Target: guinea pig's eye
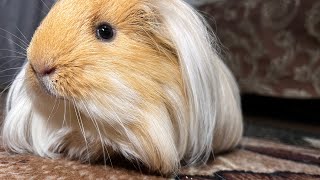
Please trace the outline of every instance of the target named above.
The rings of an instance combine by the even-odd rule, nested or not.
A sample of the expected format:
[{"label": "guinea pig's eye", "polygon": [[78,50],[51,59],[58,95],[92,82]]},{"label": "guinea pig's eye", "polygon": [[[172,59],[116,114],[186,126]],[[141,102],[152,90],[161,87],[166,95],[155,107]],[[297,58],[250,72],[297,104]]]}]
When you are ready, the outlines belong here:
[{"label": "guinea pig's eye", "polygon": [[96,34],[97,38],[101,40],[105,40],[107,41],[113,39],[113,38],[115,34],[113,27],[109,24],[108,23],[104,23],[97,26],[96,30]]}]

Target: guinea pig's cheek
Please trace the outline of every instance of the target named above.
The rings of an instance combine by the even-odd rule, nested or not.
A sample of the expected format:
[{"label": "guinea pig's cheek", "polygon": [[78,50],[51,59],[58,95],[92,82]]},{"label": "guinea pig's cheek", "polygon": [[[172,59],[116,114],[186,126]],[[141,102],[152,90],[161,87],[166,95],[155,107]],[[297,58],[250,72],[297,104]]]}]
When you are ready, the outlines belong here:
[{"label": "guinea pig's cheek", "polygon": [[71,81],[70,78],[67,77],[61,74],[57,74],[56,76],[51,79],[56,95],[62,97],[66,97],[64,98],[70,97],[74,98],[73,95],[74,97],[73,88],[73,84],[69,81]]},{"label": "guinea pig's cheek", "polygon": [[[83,73],[78,70],[74,69],[60,69],[51,79],[54,89],[53,89],[58,97],[63,97],[72,100],[77,99],[81,99],[86,93],[84,92],[88,92],[88,88],[85,86],[89,83],[86,83],[84,76],[83,78]],[[76,73],[73,72],[78,72]]]}]

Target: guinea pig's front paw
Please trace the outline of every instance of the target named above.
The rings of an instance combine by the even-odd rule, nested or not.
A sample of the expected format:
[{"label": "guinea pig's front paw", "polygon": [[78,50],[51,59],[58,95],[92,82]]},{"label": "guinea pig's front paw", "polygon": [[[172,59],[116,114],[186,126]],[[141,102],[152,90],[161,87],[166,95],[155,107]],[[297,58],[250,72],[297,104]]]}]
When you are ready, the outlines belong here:
[{"label": "guinea pig's front paw", "polygon": [[55,141],[55,142],[50,145],[49,151],[62,157],[65,157],[71,160],[77,160],[83,163],[90,162],[96,162],[102,160],[106,161],[105,160],[114,154],[114,153],[113,149],[107,146],[106,145],[99,137],[87,136],[85,137],[81,132],[75,131],[71,131],[67,133],[66,132],[63,136],[59,136]]}]

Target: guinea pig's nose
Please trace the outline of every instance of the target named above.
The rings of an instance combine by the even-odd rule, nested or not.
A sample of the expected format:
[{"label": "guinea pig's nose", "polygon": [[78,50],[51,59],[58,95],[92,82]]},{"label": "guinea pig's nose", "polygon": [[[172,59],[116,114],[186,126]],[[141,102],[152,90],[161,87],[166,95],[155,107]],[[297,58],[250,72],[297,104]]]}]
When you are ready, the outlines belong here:
[{"label": "guinea pig's nose", "polygon": [[56,71],[56,68],[54,67],[47,66],[39,67],[35,68],[31,63],[31,67],[32,69],[37,75],[42,76],[48,76],[52,74]]},{"label": "guinea pig's nose", "polygon": [[55,67],[48,67],[44,69],[43,69],[41,73],[40,71],[41,74],[45,76],[45,75],[49,75],[54,73],[56,69]]}]

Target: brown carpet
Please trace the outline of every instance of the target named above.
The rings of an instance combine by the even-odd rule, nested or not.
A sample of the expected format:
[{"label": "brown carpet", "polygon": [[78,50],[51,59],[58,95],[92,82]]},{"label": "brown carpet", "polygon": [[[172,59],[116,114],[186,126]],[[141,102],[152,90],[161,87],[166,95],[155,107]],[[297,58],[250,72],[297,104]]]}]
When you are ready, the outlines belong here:
[{"label": "brown carpet", "polygon": [[[176,179],[244,179],[298,179],[320,179],[320,149],[312,148],[299,147],[262,139],[254,138],[244,138],[241,145],[236,151],[221,155],[210,161],[206,166],[191,168],[186,168],[181,171],[178,176],[169,178]],[[109,165],[89,165],[63,160],[51,160],[29,155],[8,155],[1,147],[0,152],[0,179],[84,179],[163,179],[163,177],[152,175],[147,175],[136,169],[130,168],[125,161],[116,164],[113,168]],[[315,142],[318,140],[312,140]]]}]

